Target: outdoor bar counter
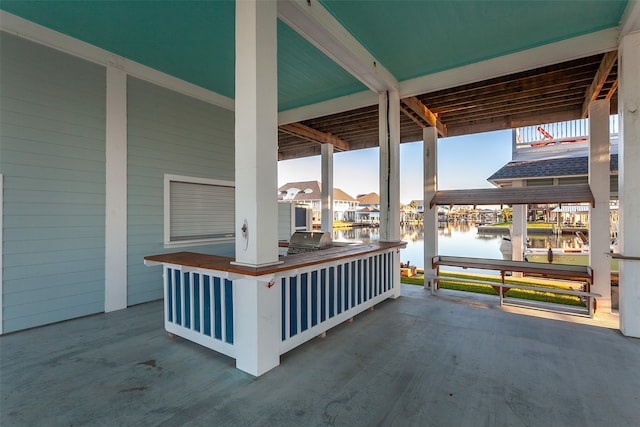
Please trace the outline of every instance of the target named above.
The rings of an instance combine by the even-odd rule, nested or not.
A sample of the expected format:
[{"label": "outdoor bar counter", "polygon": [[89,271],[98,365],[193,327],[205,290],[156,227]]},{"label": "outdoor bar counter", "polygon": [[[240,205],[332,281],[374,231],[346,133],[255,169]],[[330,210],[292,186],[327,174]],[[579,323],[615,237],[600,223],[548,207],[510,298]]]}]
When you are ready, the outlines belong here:
[{"label": "outdoor bar counter", "polygon": [[163,265],[164,324],[168,332],[185,338],[236,359],[236,367],[253,375],[260,375],[278,365],[280,355],[325,332],[329,329],[384,300],[400,295],[400,248],[405,247],[406,242],[373,242],[365,244],[355,244],[331,246],[320,250],[281,257],[279,264],[257,268],[233,264],[234,258],[190,252],[176,252],[145,257],[145,266]]}]

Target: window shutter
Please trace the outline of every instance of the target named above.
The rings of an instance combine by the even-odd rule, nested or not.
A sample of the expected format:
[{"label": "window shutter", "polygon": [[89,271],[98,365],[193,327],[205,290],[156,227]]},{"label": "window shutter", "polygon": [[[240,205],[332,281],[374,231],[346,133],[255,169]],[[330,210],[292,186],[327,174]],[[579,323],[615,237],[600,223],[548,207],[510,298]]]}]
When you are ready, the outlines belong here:
[{"label": "window shutter", "polygon": [[235,189],[231,186],[216,185],[176,181],[170,181],[170,241],[175,242],[217,238],[234,237],[235,221]]}]

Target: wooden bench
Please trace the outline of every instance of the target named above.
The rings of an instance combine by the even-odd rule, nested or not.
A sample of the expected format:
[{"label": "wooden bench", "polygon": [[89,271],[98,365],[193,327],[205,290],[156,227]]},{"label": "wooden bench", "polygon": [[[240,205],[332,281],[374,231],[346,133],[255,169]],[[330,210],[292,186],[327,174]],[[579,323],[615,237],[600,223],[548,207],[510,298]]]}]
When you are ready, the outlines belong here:
[{"label": "wooden bench", "polygon": [[[445,280],[453,280],[468,283],[488,285],[494,287],[500,298],[501,306],[504,300],[504,294],[511,288],[525,289],[537,291],[579,296],[585,299],[589,316],[593,316],[596,305],[595,298],[602,295],[591,292],[591,286],[593,282],[593,272],[590,266],[577,266],[571,265],[534,263],[523,261],[514,261],[438,255],[432,258],[432,269],[436,271],[436,276],[425,275],[425,279],[433,282],[430,292],[434,293],[438,282]],[[578,282],[582,284],[582,290],[556,289],[519,284],[505,284],[505,277],[507,272],[520,272],[527,276],[540,277]],[[444,277],[439,274],[441,266],[448,266],[499,271],[501,276],[501,283],[471,279]]]}]

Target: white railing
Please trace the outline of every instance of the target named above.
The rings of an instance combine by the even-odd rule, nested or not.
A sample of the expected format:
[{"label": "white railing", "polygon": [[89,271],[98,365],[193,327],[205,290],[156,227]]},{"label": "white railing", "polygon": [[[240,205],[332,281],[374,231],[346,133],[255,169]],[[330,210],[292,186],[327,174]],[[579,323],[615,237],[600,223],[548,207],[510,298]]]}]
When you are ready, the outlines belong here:
[{"label": "white railing", "polygon": [[235,357],[234,340],[234,311],[233,282],[217,274],[212,270],[193,269],[185,266],[165,264],[164,269],[164,305],[165,329],[171,333],[185,338],[231,357]]},{"label": "white railing", "polygon": [[280,278],[281,296],[281,342],[280,353],[282,354],[313,338],[340,323],[392,296],[394,292],[394,279],[400,261],[396,249],[385,252],[363,255],[343,261],[319,265]]},{"label": "white railing", "polygon": [[[589,123],[588,119],[575,120],[516,128],[516,147],[542,146],[567,143],[586,142],[589,136]],[[610,133],[613,137],[619,133],[619,123],[617,114],[610,117]]]}]

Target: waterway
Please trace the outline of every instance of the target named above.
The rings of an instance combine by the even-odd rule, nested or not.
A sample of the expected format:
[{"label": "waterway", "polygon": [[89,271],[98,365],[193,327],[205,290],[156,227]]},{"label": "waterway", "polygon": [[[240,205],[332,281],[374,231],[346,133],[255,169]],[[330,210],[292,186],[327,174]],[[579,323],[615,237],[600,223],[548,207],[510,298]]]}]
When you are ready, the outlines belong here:
[{"label": "waterway", "polygon": [[[479,233],[476,224],[471,222],[452,222],[441,225],[438,229],[438,253],[442,255],[495,259],[504,259],[503,255],[500,250],[500,244],[503,236],[508,236],[508,233],[498,232],[494,234],[485,232]],[[401,261],[422,268],[424,267],[424,230],[422,226],[404,226],[401,230],[402,240],[407,241],[407,247],[401,250]],[[551,235],[545,236],[530,235],[529,240],[529,246],[541,248],[554,247],[579,247],[575,237],[571,235],[555,236]],[[334,240],[343,241],[353,241],[366,242],[379,239],[379,228],[356,228],[349,230],[334,230]],[[486,271],[473,271],[473,269],[466,269],[467,272],[481,272],[486,273]],[[452,267],[448,267],[449,270],[456,270]]]}]

